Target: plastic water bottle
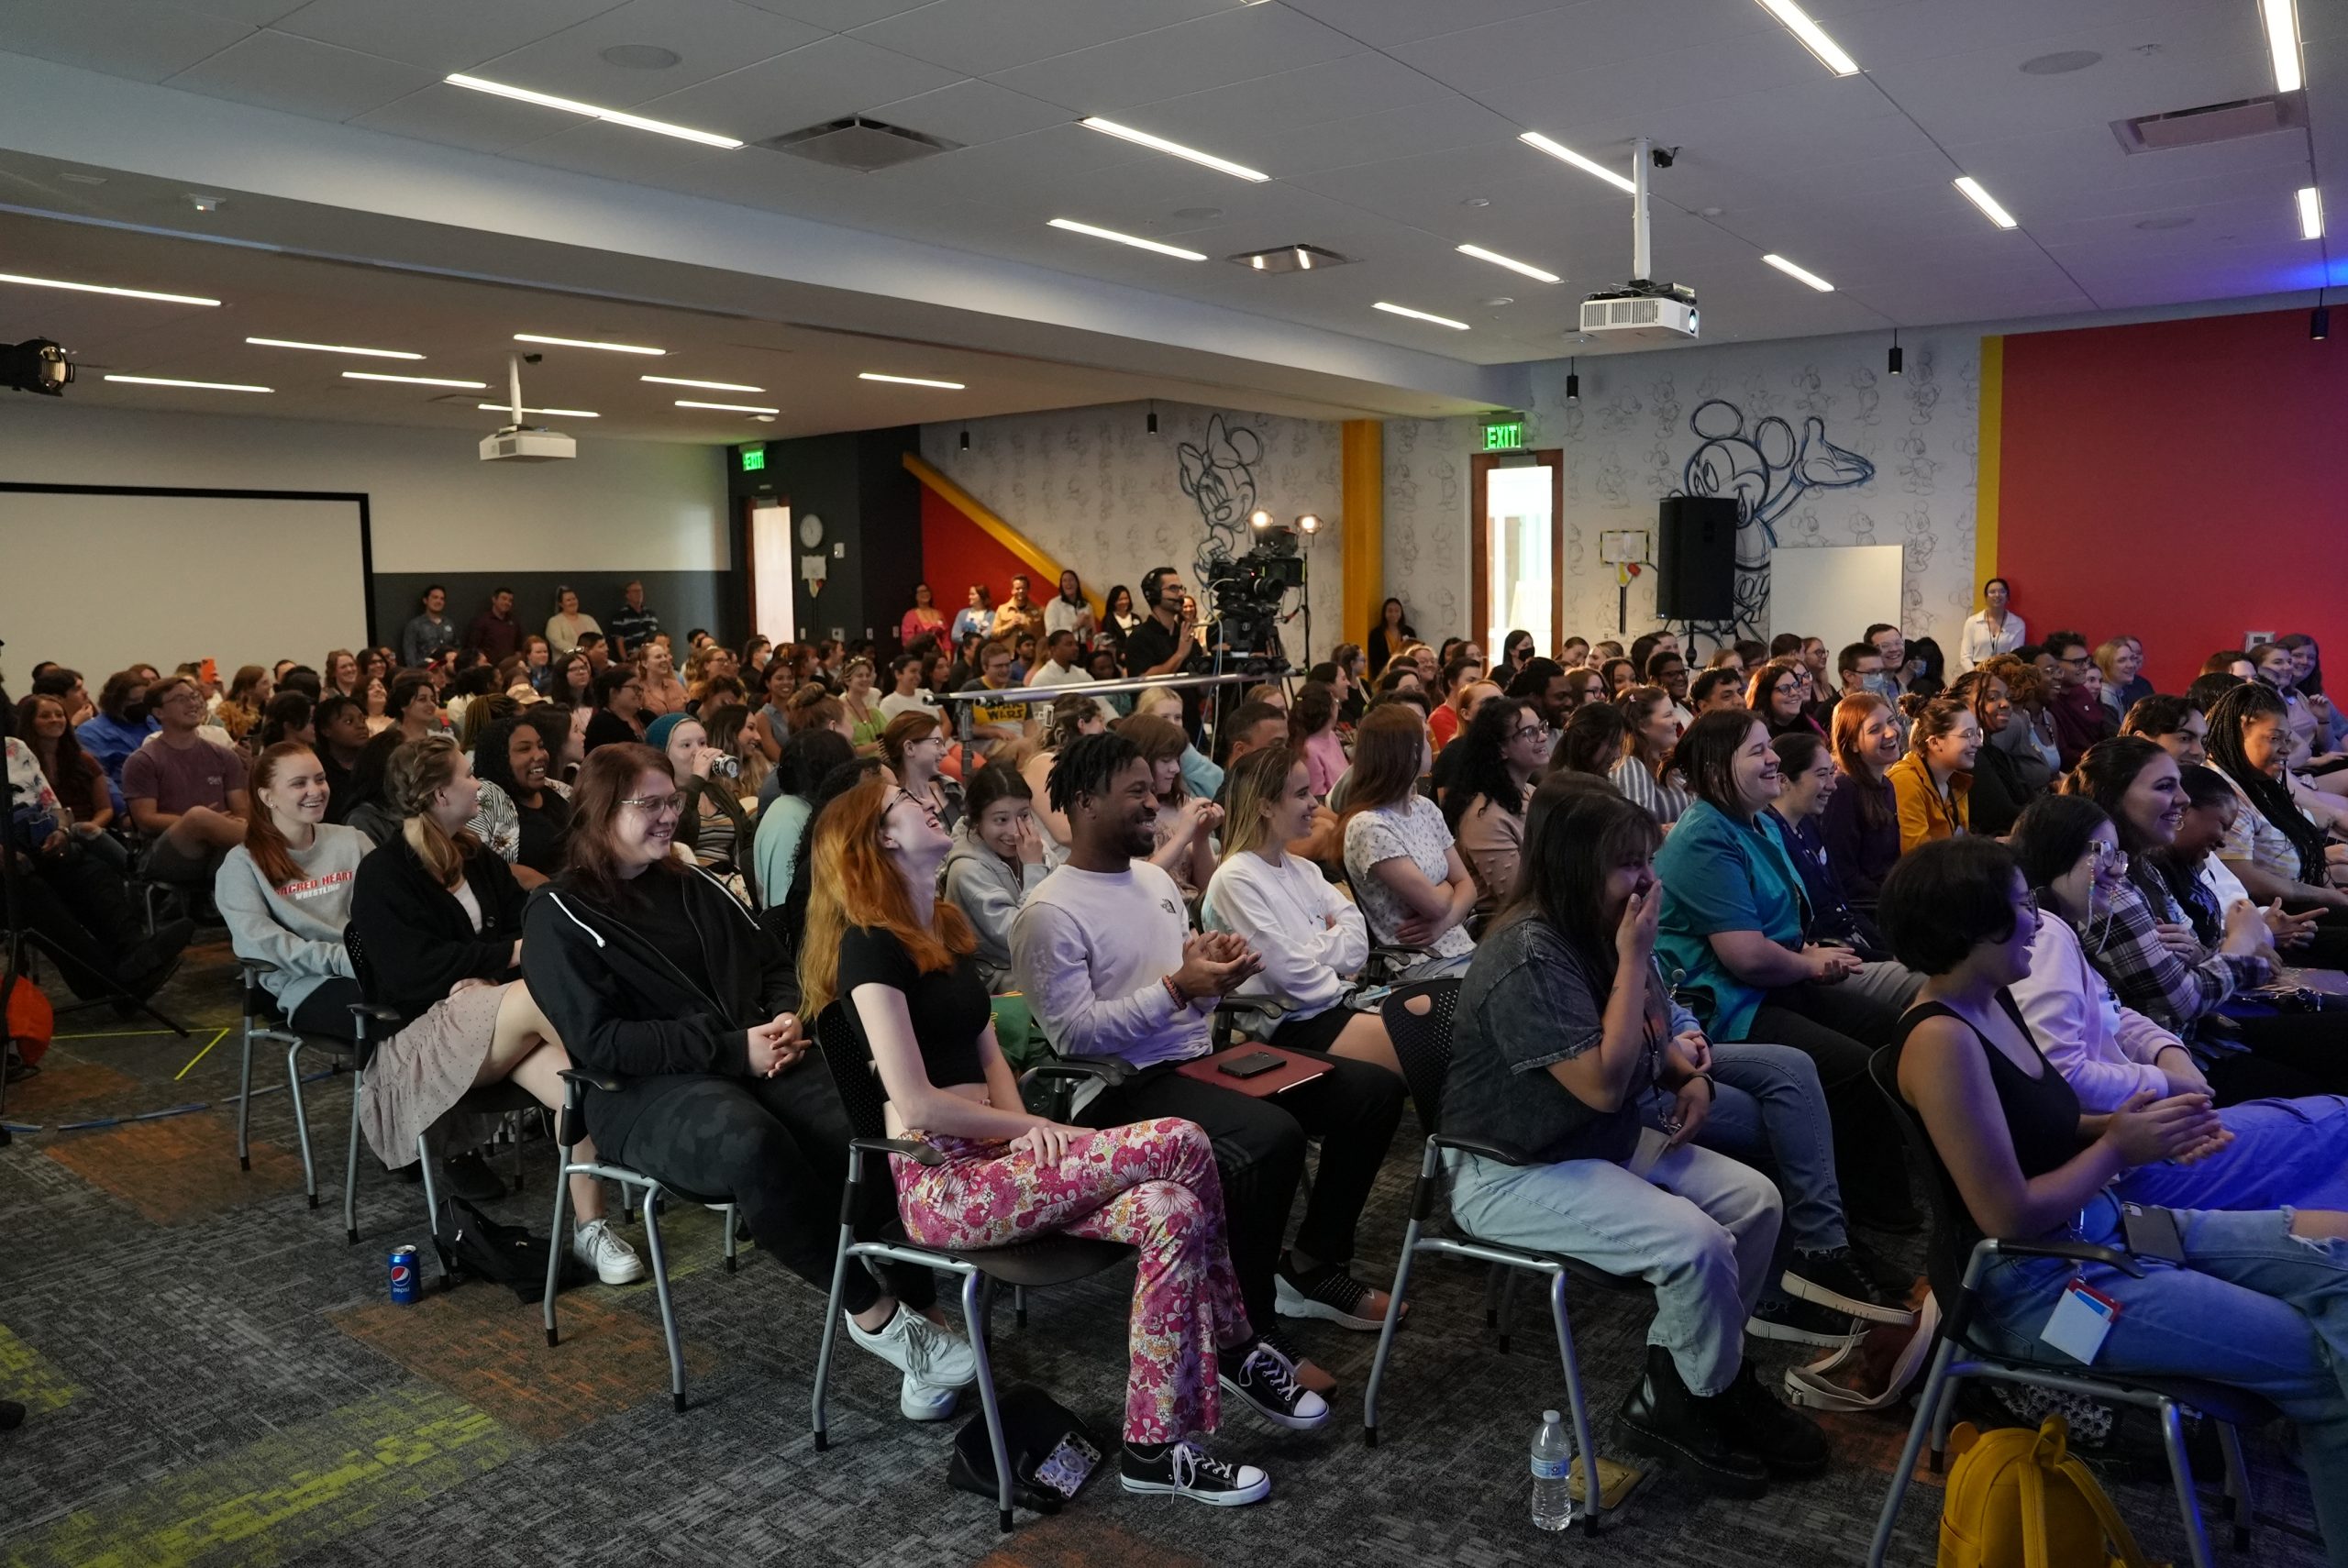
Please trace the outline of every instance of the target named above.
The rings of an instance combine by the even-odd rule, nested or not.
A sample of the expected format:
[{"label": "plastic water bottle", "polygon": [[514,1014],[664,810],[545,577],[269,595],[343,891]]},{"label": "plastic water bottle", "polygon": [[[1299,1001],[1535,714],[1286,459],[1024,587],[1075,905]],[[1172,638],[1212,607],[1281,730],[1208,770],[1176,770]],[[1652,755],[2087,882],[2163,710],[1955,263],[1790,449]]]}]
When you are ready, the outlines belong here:
[{"label": "plastic water bottle", "polygon": [[1532,1521],[1537,1529],[1551,1531],[1563,1530],[1572,1523],[1575,1509],[1569,1476],[1573,1459],[1573,1441],[1557,1410],[1545,1410],[1542,1424],[1534,1436],[1529,1460],[1533,1478]]}]

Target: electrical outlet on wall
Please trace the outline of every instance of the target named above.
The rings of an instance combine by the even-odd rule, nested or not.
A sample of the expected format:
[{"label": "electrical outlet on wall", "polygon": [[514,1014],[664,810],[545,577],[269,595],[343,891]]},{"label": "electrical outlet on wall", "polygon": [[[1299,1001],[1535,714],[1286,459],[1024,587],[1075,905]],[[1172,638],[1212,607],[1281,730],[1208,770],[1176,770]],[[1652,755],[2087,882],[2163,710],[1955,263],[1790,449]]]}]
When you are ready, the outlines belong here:
[{"label": "electrical outlet on wall", "polygon": [[833,548],[834,558],[844,558],[847,552],[845,541],[835,541]]}]

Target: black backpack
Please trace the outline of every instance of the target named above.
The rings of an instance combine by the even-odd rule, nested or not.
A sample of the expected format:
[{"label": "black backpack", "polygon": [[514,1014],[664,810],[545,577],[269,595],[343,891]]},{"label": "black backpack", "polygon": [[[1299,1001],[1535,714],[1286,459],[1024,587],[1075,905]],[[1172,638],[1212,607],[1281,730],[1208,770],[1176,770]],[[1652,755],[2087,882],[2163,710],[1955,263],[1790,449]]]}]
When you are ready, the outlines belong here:
[{"label": "black backpack", "polygon": [[[443,1200],[443,1219],[437,1245],[443,1267],[450,1285],[466,1276],[510,1286],[523,1303],[542,1298],[548,1269],[549,1242],[523,1227],[497,1222],[464,1198],[451,1196]],[[585,1272],[566,1248],[559,1288],[582,1283]]]}]

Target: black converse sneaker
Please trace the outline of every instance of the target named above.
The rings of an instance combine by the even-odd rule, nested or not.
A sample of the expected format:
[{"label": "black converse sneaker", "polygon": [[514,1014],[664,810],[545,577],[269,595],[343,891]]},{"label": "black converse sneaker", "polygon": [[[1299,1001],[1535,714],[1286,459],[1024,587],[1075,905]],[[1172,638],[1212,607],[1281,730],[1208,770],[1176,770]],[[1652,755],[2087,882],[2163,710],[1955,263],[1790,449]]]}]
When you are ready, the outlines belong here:
[{"label": "black converse sneaker", "polygon": [[1324,1320],[1360,1332],[1381,1331],[1386,1302],[1385,1294],[1355,1279],[1345,1267],[1325,1264],[1309,1271],[1298,1270],[1292,1257],[1284,1254],[1275,1273],[1276,1310],[1281,1317]]},{"label": "black converse sneaker", "polygon": [[1159,1445],[1125,1445],[1121,1461],[1121,1484],[1129,1492],[1179,1496],[1216,1507],[1235,1507],[1256,1503],[1269,1494],[1270,1481],[1262,1469],[1250,1465],[1233,1465],[1212,1458],[1191,1443],[1183,1441]]},{"label": "black converse sneaker", "polygon": [[1904,1325],[1913,1321],[1913,1314],[1860,1269],[1853,1248],[1847,1247],[1793,1253],[1779,1281],[1787,1295],[1821,1306],[1841,1314],[1879,1323]]},{"label": "black converse sneaker", "polygon": [[1249,1346],[1217,1353],[1222,1391],[1245,1400],[1258,1415],[1277,1425],[1293,1430],[1312,1430],[1327,1422],[1331,1408],[1320,1395],[1302,1388],[1297,1381],[1294,1365],[1279,1350],[1260,1339]]}]

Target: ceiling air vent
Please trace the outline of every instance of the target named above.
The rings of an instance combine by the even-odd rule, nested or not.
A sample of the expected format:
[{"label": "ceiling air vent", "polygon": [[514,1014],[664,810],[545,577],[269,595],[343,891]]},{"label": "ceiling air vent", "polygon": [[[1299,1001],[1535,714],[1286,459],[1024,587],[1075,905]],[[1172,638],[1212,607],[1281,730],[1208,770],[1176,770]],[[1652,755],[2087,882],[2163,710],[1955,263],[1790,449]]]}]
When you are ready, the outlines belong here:
[{"label": "ceiling air vent", "polygon": [[1322,247],[1306,244],[1295,244],[1227,257],[1228,261],[1261,272],[1294,272],[1317,271],[1346,264],[1353,259]]},{"label": "ceiling air vent", "polygon": [[2305,127],[2307,122],[2304,93],[2296,92],[2202,106],[2112,122],[2110,126],[2125,151],[2131,154],[2203,145]]},{"label": "ceiling air vent", "polygon": [[753,145],[805,158],[823,164],[864,172],[876,171],[957,149],[965,145],[858,116],[853,116],[762,139]]}]

